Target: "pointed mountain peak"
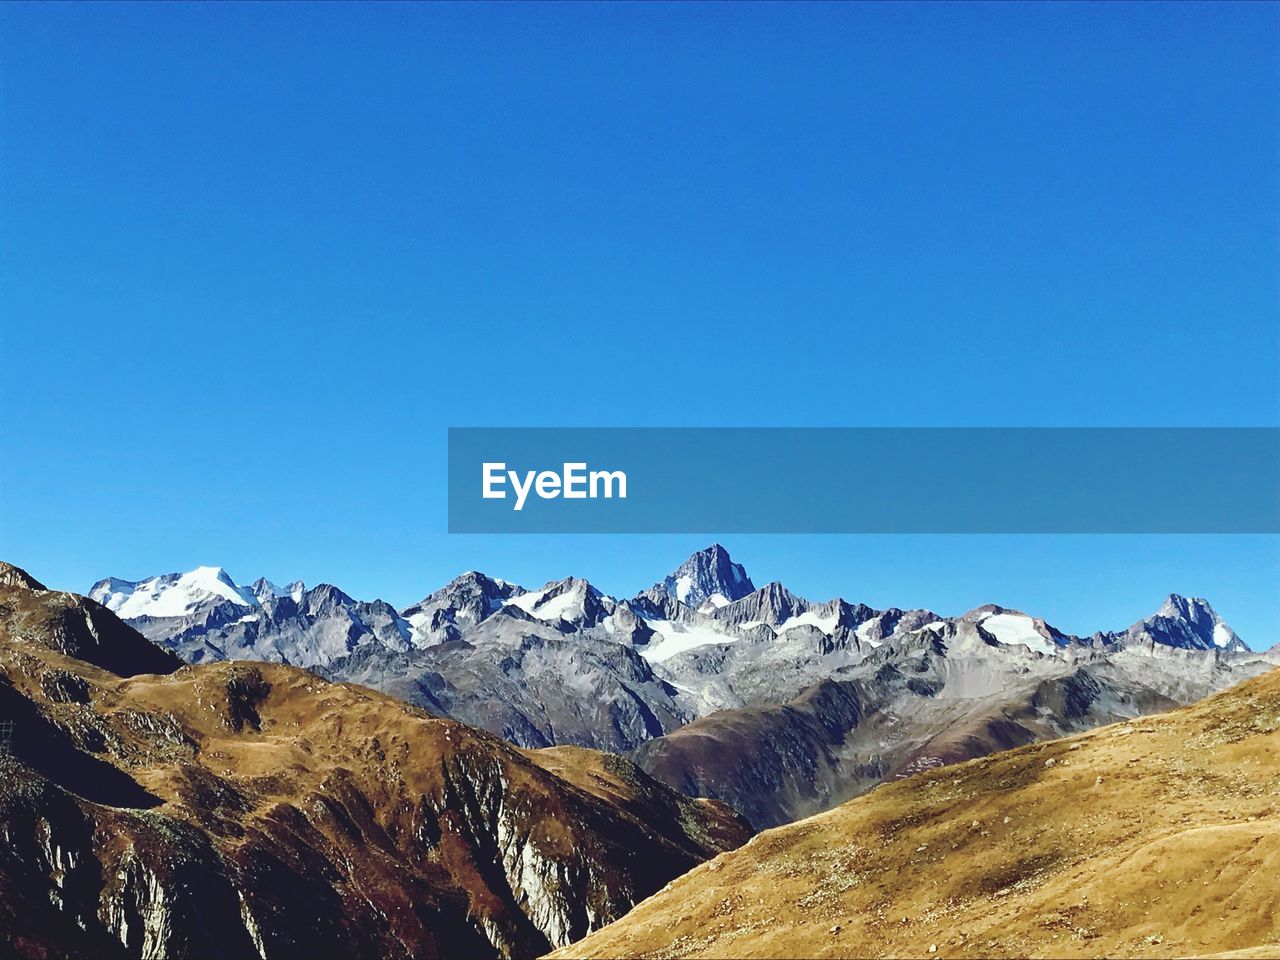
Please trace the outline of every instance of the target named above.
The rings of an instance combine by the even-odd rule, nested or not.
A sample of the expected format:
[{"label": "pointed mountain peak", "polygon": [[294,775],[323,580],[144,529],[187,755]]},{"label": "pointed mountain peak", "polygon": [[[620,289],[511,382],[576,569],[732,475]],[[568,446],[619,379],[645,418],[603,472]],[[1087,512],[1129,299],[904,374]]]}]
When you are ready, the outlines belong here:
[{"label": "pointed mountain peak", "polygon": [[457,635],[457,625],[479,623],[501,609],[506,602],[525,593],[522,587],[500,579],[490,577],[479,571],[472,570],[463,573],[402,612],[402,616],[412,625],[415,645],[422,647]]},{"label": "pointed mountain peak", "polygon": [[733,562],[727,550],[716,543],[693,554],[673,572],[654,586],[653,590],[661,592],[693,609],[698,609],[706,605],[710,609],[722,607],[754,592],[755,587],[742,566]]},{"label": "pointed mountain peak", "polygon": [[1155,615],[1176,619],[1188,620],[1193,622],[1206,618],[1211,622],[1217,618],[1217,614],[1209,603],[1202,598],[1194,597],[1189,598],[1172,592],[1166,598]]},{"label": "pointed mountain peak", "polygon": [[594,625],[614,610],[616,604],[587,581],[576,577],[570,577],[555,581],[551,581],[538,590],[520,594],[507,601],[505,606],[517,608],[536,619],[552,622],[564,621],[580,627]]},{"label": "pointed mountain peak", "polygon": [[1187,649],[1220,649],[1233,652],[1248,651],[1248,647],[1217,613],[1207,600],[1197,597],[1186,597],[1172,592],[1155,614],[1133,625],[1127,633],[1130,637],[1168,646]]},{"label": "pointed mountain peak", "polygon": [[764,595],[772,598],[789,599],[795,599],[796,595],[791,592],[779,581],[775,580],[769,582],[764,586],[760,588],[759,592]]},{"label": "pointed mountain peak", "polygon": [[410,611],[417,611],[422,609],[446,607],[481,599],[501,601],[524,592],[523,588],[499,579],[490,577],[480,571],[470,570],[459,575],[443,586],[429,594],[416,604],[406,610],[406,614]]},{"label": "pointed mountain peak", "polygon": [[333,584],[321,583],[304,594],[308,610],[328,609],[334,606],[349,607],[357,603],[354,599]]},{"label": "pointed mountain peak", "polygon": [[260,602],[287,596],[288,592],[265,578],[260,578],[251,584],[249,588],[256,599]]},{"label": "pointed mountain peak", "polygon": [[773,581],[716,612],[716,619],[746,627],[762,623],[774,628],[778,627],[814,608],[814,604],[790,591],[778,581]]},{"label": "pointed mountain peak", "polygon": [[296,580],[285,586],[281,587],[265,578],[259,578],[249,588],[255,598],[261,603],[265,603],[270,600],[290,598],[296,603],[300,603],[307,590],[302,580]]}]

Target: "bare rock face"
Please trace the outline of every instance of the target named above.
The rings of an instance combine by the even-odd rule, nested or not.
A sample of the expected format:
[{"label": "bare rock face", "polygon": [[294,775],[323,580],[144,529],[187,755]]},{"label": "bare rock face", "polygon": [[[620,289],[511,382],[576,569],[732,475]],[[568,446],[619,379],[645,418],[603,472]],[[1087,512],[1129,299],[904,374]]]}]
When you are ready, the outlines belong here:
[{"label": "bare rock face", "polygon": [[712,610],[747,596],[756,590],[742,565],[733,562],[724,547],[717,543],[692,555],[674,571],[652,587],[649,593],[655,597],[664,596],[683,604],[692,610],[705,609]]},{"label": "bare rock face", "polygon": [[372,686],[439,713],[488,730],[520,746],[535,747],[569,744],[622,752],[687,723],[695,715],[678,702],[678,691],[657,674],[652,666],[635,648],[597,630],[566,632],[563,620],[551,624],[515,609],[498,612],[473,629],[467,640],[436,644],[421,650],[392,654],[371,646],[332,666],[329,676]]},{"label": "bare rock face", "polygon": [[[534,957],[597,929],[699,862],[745,841],[750,833],[742,819],[720,803],[679,796],[622,758],[584,750],[523,751],[495,737],[363,688],[327,682],[301,669],[275,664],[217,662],[173,669],[174,662],[123,624],[104,634],[105,619],[83,599],[71,604],[10,574],[0,588],[0,718],[14,720],[13,749],[0,760],[0,936],[19,957]],[[100,619],[94,644],[64,626],[60,609],[86,610]],[[137,672],[139,642],[152,650],[163,672]],[[79,651],[121,668],[121,673],[76,656]]]}]

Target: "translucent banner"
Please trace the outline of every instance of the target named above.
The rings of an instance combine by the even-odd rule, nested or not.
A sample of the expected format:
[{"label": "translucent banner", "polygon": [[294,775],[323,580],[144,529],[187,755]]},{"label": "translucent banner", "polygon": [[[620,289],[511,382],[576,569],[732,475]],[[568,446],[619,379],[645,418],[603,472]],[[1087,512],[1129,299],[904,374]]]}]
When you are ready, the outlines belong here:
[{"label": "translucent banner", "polygon": [[1001,533],[1280,533],[1280,428],[465,428],[449,429],[448,518],[452,533]]}]

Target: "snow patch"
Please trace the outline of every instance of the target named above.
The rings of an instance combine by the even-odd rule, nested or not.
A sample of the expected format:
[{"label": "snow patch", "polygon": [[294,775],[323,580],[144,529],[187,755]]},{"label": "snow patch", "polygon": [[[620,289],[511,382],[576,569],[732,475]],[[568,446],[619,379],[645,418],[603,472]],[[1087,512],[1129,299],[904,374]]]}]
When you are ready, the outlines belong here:
[{"label": "snow patch", "polygon": [[862,642],[868,644],[873,647],[880,647],[884,641],[871,638],[870,633],[874,625],[879,622],[879,616],[866,621],[858,626],[855,630],[855,636]]},{"label": "snow patch", "polygon": [[647,625],[659,635],[660,639],[637,650],[650,662],[662,662],[678,654],[703,646],[723,644],[735,642],[738,638],[729,636],[707,627],[695,626],[664,620],[646,620]]},{"label": "snow patch", "polygon": [[1213,635],[1212,639],[1215,646],[1220,647],[1225,647],[1229,645],[1233,639],[1232,632],[1224,623],[1219,621],[1214,624]]},{"label": "snow patch", "polygon": [[991,633],[1001,643],[1007,645],[1022,645],[1033,651],[1049,655],[1057,654],[1056,646],[1040,634],[1036,629],[1032,618],[1023,614],[1002,613],[987,616],[980,621],[984,629]]},{"label": "snow patch", "polygon": [[824,634],[831,634],[838,623],[838,614],[832,614],[823,618],[813,611],[807,611],[797,616],[793,616],[784,622],[777,628],[776,633],[783,633],[795,627],[805,625],[815,626]]},{"label": "snow patch", "polygon": [[547,599],[550,590],[534,591],[506,601],[506,603],[517,607],[534,617],[545,621],[554,622],[563,618],[571,621],[584,613],[584,598],[580,589],[566,589],[561,594]]},{"label": "snow patch", "polygon": [[188,573],[152,578],[114,591],[106,595],[101,602],[123,619],[146,617],[179,617],[191,614],[200,604],[213,600],[224,600],[243,607],[258,607],[258,600],[249,589],[240,587],[220,567],[202,566]]}]

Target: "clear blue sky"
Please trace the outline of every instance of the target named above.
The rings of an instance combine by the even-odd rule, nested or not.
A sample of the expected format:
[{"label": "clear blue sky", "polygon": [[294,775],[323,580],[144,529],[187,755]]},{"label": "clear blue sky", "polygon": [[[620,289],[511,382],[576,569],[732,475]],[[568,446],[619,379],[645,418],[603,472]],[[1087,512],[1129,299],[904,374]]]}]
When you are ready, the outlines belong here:
[{"label": "clear blue sky", "polygon": [[[1280,6],[1263,4],[863,5],[9,5],[0,6],[3,284],[0,553],[61,588],[217,563],[239,578],[331,580],[355,595],[409,603],[466,567],[530,583],[574,572],[617,594],[647,586],[705,537],[450,537],[444,534],[444,438],[447,425],[1274,425],[1280,422],[1280,322],[1277,311]],[[1275,537],[740,537],[725,542],[761,581],[777,577],[804,593],[957,612],[987,600],[1026,608],[1076,632],[1126,624],[1152,610],[1169,590],[1207,595],[1255,647],[1280,640],[1280,545]]]}]

